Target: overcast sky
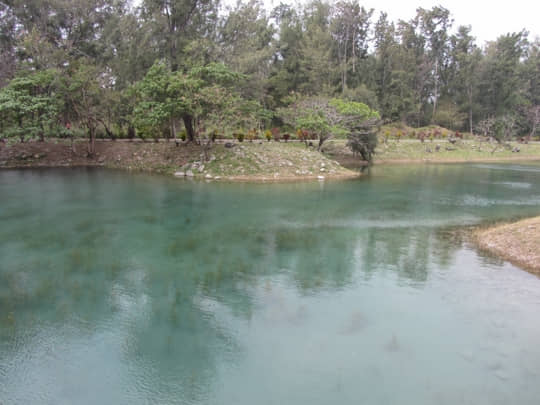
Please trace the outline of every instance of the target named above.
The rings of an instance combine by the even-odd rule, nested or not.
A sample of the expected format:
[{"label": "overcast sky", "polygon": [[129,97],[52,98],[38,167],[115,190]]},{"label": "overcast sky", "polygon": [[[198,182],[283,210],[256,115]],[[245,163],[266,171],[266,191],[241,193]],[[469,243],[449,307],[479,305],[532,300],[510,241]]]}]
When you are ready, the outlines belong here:
[{"label": "overcast sky", "polygon": [[[360,0],[360,4],[366,8],[374,8],[376,12],[374,18],[375,22],[380,11],[387,12],[391,20],[396,21],[400,19],[408,20],[414,17],[417,7],[430,8],[436,5],[441,5],[449,10],[454,20],[454,29],[461,25],[470,25],[479,45],[483,45],[484,41],[495,40],[498,36],[511,32],[516,32],[526,29],[530,34],[528,38],[532,40],[540,36],[540,0],[489,0],[401,0]],[[297,0],[263,0],[269,10],[281,3],[296,4]],[[229,5],[235,5],[237,0],[222,0],[222,4]],[[133,0],[135,5],[140,4],[142,0]],[[307,0],[298,0],[303,4]]]},{"label": "overcast sky", "polygon": [[[495,40],[498,36],[510,32],[517,32],[524,28],[528,30],[530,40],[540,35],[540,0],[512,0],[508,1],[496,0],[487,1],[479,0],[441,0],[437,1],[431,0],[360,0],[360,4],[366,8],[374,8],[376,12],[375,21],[380,11],[387,12],[391,20],[396,21],[400,19],[408,20],[414,17],[417,7],[430,8],[436,5],[441,5],[449,10],[454,20],[454,29],[459,25],[472,25],[472,34],[477,38],[478,45],[483,45],[484,41]],[[281,0],[264,0],[269,8],[279,4]],[[234,4],[237,0],[223,0],[228,4]],[[282,2],[291,4],[296,2],[290,0],[282,0]]]}]

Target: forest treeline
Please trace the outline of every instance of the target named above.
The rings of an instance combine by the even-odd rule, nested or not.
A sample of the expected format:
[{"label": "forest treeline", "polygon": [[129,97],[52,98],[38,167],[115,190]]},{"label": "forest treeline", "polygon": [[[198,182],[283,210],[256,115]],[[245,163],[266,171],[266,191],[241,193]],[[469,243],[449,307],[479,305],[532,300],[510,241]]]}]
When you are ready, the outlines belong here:
[{"label": "forest treeline", "polygon": [[342,99],[366,104],[386,122],[401,121],[414,127],[435,124],[462,131],[489,131],[499,121],[517,134],[535,134],[540,120],[540,40],[529,38],[526,31],[504,34],[480,47],[470,26],[454,26],[450,11],[440,6],[429,9],[418,8],[415,17],[409,20],[391,21],[386,13],[365,8],[357,1],[330,2],[317,0],[296,6],[281,4],[269,12],[259,0],[240,1],[233,7],[224,8],[217,0],[142,0],[137,7],[125,0],[2,0],[0,4],[0,130],[3,136],[42,138],[76,133],[111,136],[176,136],[178,132],[191,139],[201,131],[212,131],[262,129],[285,124],[281,112],[305,99]]}]

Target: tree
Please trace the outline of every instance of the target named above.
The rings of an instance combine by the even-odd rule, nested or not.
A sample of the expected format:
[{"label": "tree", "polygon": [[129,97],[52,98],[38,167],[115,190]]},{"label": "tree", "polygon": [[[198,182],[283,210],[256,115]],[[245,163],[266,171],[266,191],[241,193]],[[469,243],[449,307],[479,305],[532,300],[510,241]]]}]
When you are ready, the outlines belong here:
[{"label": "tree", "polygon": [[18,136],[22,142],[30,137],[37,137],[43,142],[46,133],[50,133],[52,129],[56,127],[59,108],[59,101],[55,90],[57,73],[53,70],[44,70],[35,72],[22,72],[0,91],[0,114],[3,118],[2,131],[9,136]]},{"label": "tree", "polygon": [[143,79],[135,87],[135,92],[137,96],[137,103],[134,110],[135,123],[139,131],[158,138],[163,132],[165,128],[169,128],[171,134],[176,139],[176,120],[183,119],[189,141],[195,141],[197,127],[201,127],[203,120],[208,117],[211,112],[225,107],[230,100],[236,97],[231,91],[232,85],[243,76],[234,72],[222,64],[210,64],[206,66],[196,67],[185,73],[179,71],[173,72],[162,62],[156,62],[149,70]]},{"label": "tree", "polygon": [[[186,88],[182,89],[179,81],[180,77],[173,78],[171,71],[163,62],[159,61],[152,66],[142,80],[135,85],[134,90],[137,100],[133,113],[135,126],[140,136],[145,137],[150,136],[157,139],[162,135],[165,128],[169,127],[174,136],[174,114],[179,108],[175,108],[175,104],[182,103],[183,100],[190,100],[190,96],[185,94],[181,95],[175,93],[182,90],[186,91]],[[176,78],[173,91],[170,87],[171,83]],[[189,105],[184,105],[184,110],[191,110]],[[176,101],[176,96],[181,97]],[[197,84],[191,83],[194,87]]]},{"label": "tree", "polygon": [[445,70],[447,63],[447,58],[449,45],[448,30],[452,23],[449,11],[443,7],[437,6],[429,10],[418,8],[417,13],[420,23],[420,28],[427,45],[426,54],[430,72],[430,81],[433,87],[430,92],[430,96],[433,104],[431,120],[436,115],[438,100],[440,96],[442,82],[444,79]]},{"label": "tree", "polygon": [[17,22],[16,18],[11,7],[3,2],[0,2],[0,88],[4,86],[13,76],[15,72],[17,64],[16,52]]},{"label": "tree", "polygon": [[316,135],[319,141],[317,150],[321,150],[324,142],[332,137],[340,129],[336,127],[339,117],[335,109],[330,104],[330,99],[323,97],[309,97],[307,98],[302,98],[287,107],[278,110],[278,114],[285,123],[295,128],[308,131]]},{"label": "tree", "polygon": [[276,29],[271,25],[264,8],[264,4],[259,0],[250,0],[245,3],[238,2],[234,8],[228,10],[228,14],[221,21],[219,31],[219,45],[218,58],[233,70],[246,75],[246,79],[236,84],[243,97],[253,99],[264,102],[266,98],[265,90],[270,72],[270,61],[275,52],[274,36]]},{"label": "tree", "polygon": [[283,106],[290,93],[298,91],[302,83],[305,83],[306,79],[301,68],[301,43],[303,38],[302,21],[296,10],[288,5],[282,3],[272,11],[271,17],[279,28],[279,36],[276,46],[276,50],[272,58],[272,64],[267,86],[267,91],[270,97],[270,106],[273,108],[277,106]]},{"label": "tree", "polygon": [[527,117],[530,128],[530,132],[528,137],[530,141],[535,134],[540,126],[540,105],[534,105],[536,106],[531,106],[526,109],[526,117]]},{"label": "tree", "polygon": [[523,83],[520,79],[520,61],[525,54],[527,43],[527,34],[524,30],[518,33],[507,34],[500,37],[494,42],[488,44],[480,69],[481,69],[479,81],[479,100],[483,108],[483,115],[503,116],[510,111],[515,111],[524,101],[522,97],[523,91]]},{"label": "tree", "polygon": [[468,128],[470,133],[473,134],[473,119],[476,95],[478,87],[479,72],[479,68],[482,56],[480,50],[476,45],[473,38],[470,34],[472,28],[464,26],[460,26],[457,33],[451,37],[451,65],[449,69],[451,72],[451,77],[449,80],[449,87],[447,91],[455,103],[459,105],[461,110],[466,111],[468,116]]},{"label": "tree", "polygon": [[389,22],[386,13],[381,13],[380,17],[375,26],[374,34],[375,38],[375,82],[376,93],[379,107],[383,116],[395,120],[400,118],[400,108],[397,108],[392,101],[392,84],[394,67],[398,45],[395,36],[395,29],[394,24]]},{"label": "tree", "polygon": [[312,2],[304,12],[304,18],[306,21],[306,25],[304,33],[300,42],[299,69],[304,80],[298,85],[298,89],[302,94],[319,95],[332,95],[334,92],[334,84],[336,77],[333,64],[332,55],[332,50],[334,42],[329,27],[330,11],[328,6],[323,5],[319,2]]},{"label": "tree", "polygon": [[341,83],[342,93],[344,93],[348,85],[348,77],[349,65],[351,65],[352,73],[355,74],[358,60],[366,58],[368,50],[368,36],[370,25],[370,20],[373,13],[373,9],[367,10],[359,5],[357,0],[348,2],[344,1],[338,2],[335,7],[335,13],[332,25],[332,31],[336,45],[337,57],[340,65],[341,75]]},{"label": "tree", "polygon": [[87,128],[88,134],[88,156],[91,157],[95,154],[95,147],[96,133],[98,126],[103,122],[104,112],[103,105],[104,91],[105,87],[110,84],[104,82],[108,79],[99,68],[81,59],[67,68],[59,77],[59,92],[63,102],[63,114],[65,119],[71,116],[82,126]]},{"label": "tree", "polygon": [[[170,69],[174,72],[182,68],[189,69],[191,53],[189,50],[194,51],[203,44],[204,37],[213,33],[217,18],[217,1],[213,0],[143,0],[141,8],[143,20],[147,21],[155,39],[155,43],[160,49],[159,57],[164,58],[169,62]],[[190,46],[191,41],[199,41],[198,46]]]},{"label": "tree", "polygon": [[490,153],[493,153],[502,145],[510,149],[509,141],[516,135],[517,125],[516,116],[512,114],[508,114],[495,118],[488,118],[479,122],[478,127],[478,131],[482,133],[483,135],[496,141],[496,145]]},{"label": "tree", "polygon": [[397,93],[407,101],[402,107],[401,117],[409,123],[419,126],[427,123],[425,109],[427,103],[429,99],[429,78],[430,66],[425,52],[426,40],[420,33],[420,24],[418,16],[408,22],[400,20],[398,24],[398,33],[400,40],[400,44],[397,64],[401,65],[395,72],[397,75],[395,86],[399,93]]},{"label": "tree", "polygon": [[380,124],[380,116],[378,112],[371,109],[366,105],[362,103],[346,101],[338,99],[333,99],[330,103],[336,110],[340,116],[339,124],[346,132],[348,141],[347,144],[355,156],[359,154],[367,162],[372,163],[373,157],[377,143],[377,134]]},{"label": "tree", "polygon": [[301,98],[286,108],[280,109],[278,113],[284,122],[296,128],[309,131],[317,135],[319,141],[318,150],[322,149],[324,142],[335,135],[345,135],[350,137],[350,145],[354,145],[354,150],[359,152],[369,160],[376,144],[371,137],[365,137],[362,128],[370,127],[376,123],[380,118],[378,113],[362,103],[348,101],[341,99],[330,99],[322,97]]}]

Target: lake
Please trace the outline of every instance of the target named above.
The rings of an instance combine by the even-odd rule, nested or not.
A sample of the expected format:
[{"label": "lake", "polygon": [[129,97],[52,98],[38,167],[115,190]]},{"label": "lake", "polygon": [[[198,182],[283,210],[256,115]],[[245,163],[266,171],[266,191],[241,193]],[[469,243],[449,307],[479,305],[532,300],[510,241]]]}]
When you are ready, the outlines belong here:
[{"label": "lake", "polygon": [[320,183],[268,184],[239,184],[192,182],[165,177],[95,169],[0,170],[0,404],[443,404],[538,404],[540,396],[540,278],[476,250],[460,230],[465,226],[540,214],[540,164],[468,164],[376,167],[359,180]]}]

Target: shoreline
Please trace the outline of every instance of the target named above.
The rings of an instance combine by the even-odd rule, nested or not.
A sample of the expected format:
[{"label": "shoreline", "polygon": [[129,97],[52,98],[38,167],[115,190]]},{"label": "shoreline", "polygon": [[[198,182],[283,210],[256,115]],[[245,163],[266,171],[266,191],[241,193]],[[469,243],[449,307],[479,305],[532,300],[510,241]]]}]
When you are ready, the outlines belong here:
[{"label": "shoreline", "polygon": [[[228,149],[222,144],[217,144],[209,151],[215,161],[202,162],[200,158],[202,149],[194,144],[184,144],[175,148],[174,143],[164,142],[157,143],[149,142],[109,141],[97,142],[96,155],[89,159],[85,154],[86,142],[82,140],[75,143],[75,148],[78,152],[72,152],[70,142],[32,142],[0,146],[0,169],[96,167],[172,175],[179,171],[185,173],[187,179],[252,183],[269,183],[355,179],[362,177],[361,170],[367,163],[359,160],[352,161],[350,156],[325,155],[315,151],[301,147],[299,143],[236,143],[234,148]],[[407,164],[446,164],[477,163],[540,162],[540,155],[527,155],[525,156],[491,156],[459,158],[441,156],[440,158],[375,159],[374,166],[395,166]],[[201,171],[193,163],[199,163],[205,170]],[[190,169],[192,174],[186,175]]]},{"label": "shoreline", "polygon": [[168,175],[189,180],[206,181],[268,183],[341,180],[359,178],[362,173],[343,167],[337,162],[311,148],[306,148],[300,143],[271,142],[267,143],[238,143],[230,142],[234,145],[215,144],[207,153],[207,160],[203,159],[204,150],[198,145],[191,143],[178,146],[173,143],[127,142],[97,142],[94,156],[86,157],[86,141],[76,141],[73,153],[70,142],[39,142],[17,143],[10,146],[0,146],[0,169],[22,169],[96,167]]},{"label": "shoreline", "polygon": [[535,275],[540,276],[540,216],[539,216],[512,222],[493,225],[486,228],[479,228],[473,231],[473,240],[475,244],[479,249],[517,266]]},{"label": "shoreline", "polygon": [[[326,175],[322,176],[280,176],[276,177],[264,176],[221,176],[209,178],[198,176],[197,177],[173,176],[179,179],[203,181],[209,182],[213,181],[226,182],[251,183],[287,183],[307,181],[342,180],[350,180],[360,178],[363,174],[355,172],[351,174]],[[87,164],[55,165],[40,165],[0,166],[0,170],[20,170],[68,168],[100,168],[113,170],[132,171],[169,176],[168,174],[150,169],[137,169],[115,166],[110,166],[103,164],[93,163]]]},{"label": "shoreline", "polygon": [[514,157],[499,157],[487,158],[453,159],[455,158],[449,159],[389,159],[375,160],[373,164],[388,165],[413,164],[442,164],[477,163],[517,162],[522,161],[540,161],[540,156],[516,156]]}]

